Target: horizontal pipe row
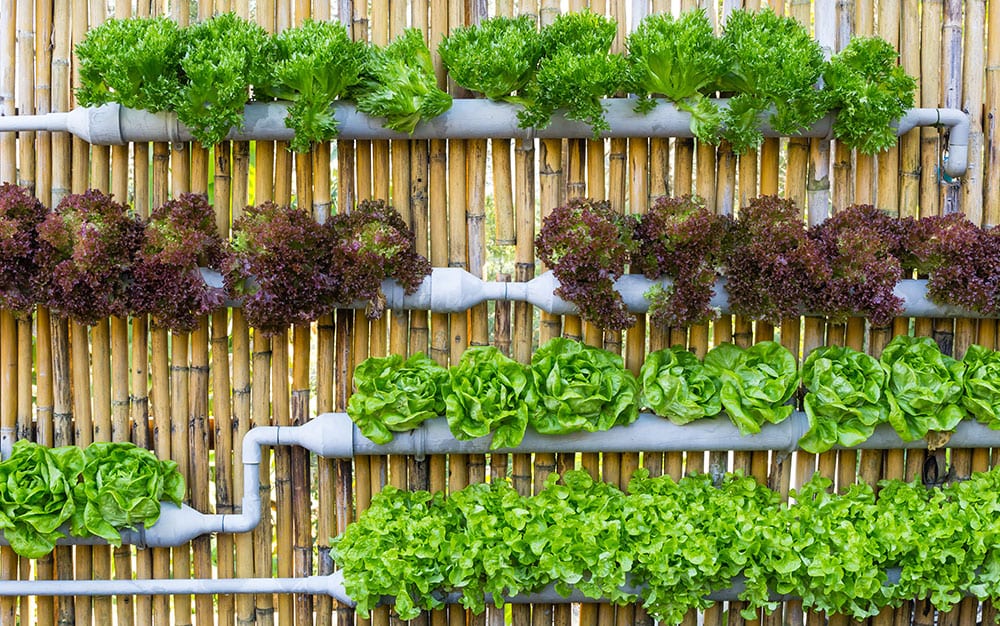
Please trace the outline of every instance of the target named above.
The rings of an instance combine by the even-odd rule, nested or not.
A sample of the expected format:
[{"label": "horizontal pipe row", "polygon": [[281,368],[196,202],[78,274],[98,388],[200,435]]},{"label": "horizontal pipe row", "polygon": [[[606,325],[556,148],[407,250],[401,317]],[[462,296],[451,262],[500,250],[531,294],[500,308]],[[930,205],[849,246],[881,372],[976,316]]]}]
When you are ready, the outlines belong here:
[{"label": "horizontal pipe row", "polygon": [[[594,134],[589,124],[569,119],[557,114],[545,129],[521,128],[517,116],[520,106],[481,99],[457,99],[446,113],[418,124],[412,136],[382,127],[382,120],[361,114],[351,102],[337,102],[331,105],[339,124],[339,139],[479,139],[499,137],[520,138],[590,138]],[[193,135],[171,112],[154,113],[129,109],[113,103],[95,107],[48,114],[0,117],[0,131],[68,131],[90,143],[100,145],[120,145],[132,142],[170,141],[192,141]],[[664,99],[649,113],[635,112],[635,100],[627,98],[602,99],[610,129],[601,133],[602,137],[692,137],[690,115]],[[968,164],[969,116],[958,109],[918,108],[909,110],[897,123],[897,134],[901,135],[918,126],[949,127],[948,158],[943,168],[951,177],[964,175]],[[227,138],[233,140],[291,140],[294,132],[285,125],[289,103],[285,102],[248,103],[244,111],[243,126],[232,131]],[[831,137],[834,117],[827,116],[797,135],[803,137]],[[765,122],[761,124],[765,136],[779,136]],[[728,100],[716,100],[724,108]]]}]

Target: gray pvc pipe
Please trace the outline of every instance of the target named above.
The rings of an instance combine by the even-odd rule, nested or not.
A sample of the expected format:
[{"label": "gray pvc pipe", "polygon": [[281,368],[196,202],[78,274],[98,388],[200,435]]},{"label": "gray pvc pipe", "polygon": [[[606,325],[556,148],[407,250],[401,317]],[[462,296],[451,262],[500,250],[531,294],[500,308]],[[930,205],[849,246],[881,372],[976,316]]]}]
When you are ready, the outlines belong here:
[{"label": "gray pvc pipe", "polygon": [[[411,136],[382,127],[382,120],[359,113],[353,103],[337,102],[332,105],[339,124],[339,139],[477,139],[497,137],[522,138],[590,138],[593,132],[589,125],[557,115],[546,129],[520,128],[517,116],[520,106],[481,99],[457,99],[444,114],[419,124]],[[33,115],[0,117],[0,131],[68,131],[90,143],[100,145],[119,145],[131,142],[167,141],[189,141],[193,139],[188,129],[177,120],[176,114],[127,109],[114,103],[92,108],[79,108],[72,111]],[[634,100],[627,98],[602,99],[611,130],[601,133],[602,137],[691,137],[690,115],[664,100],[647,115],[634,110]],[[964,175],[968,161],[969,117],[958,109],[912,109],[897,123],[899,135],[917,126],[947,126],[952,128],[946,172],[952,176]],[[290,140],[294,132],[285,125],[288,102],[248,103],[245,108],[242,128],[234,129],[227,137],[233,140]],[[803,137],[831,137],[833,117],[828,116],[796,135]],[[764,136],[779,136],[765,122],[763,126]],[[721,106],[727,106],[727,100],[718,100]]]}]

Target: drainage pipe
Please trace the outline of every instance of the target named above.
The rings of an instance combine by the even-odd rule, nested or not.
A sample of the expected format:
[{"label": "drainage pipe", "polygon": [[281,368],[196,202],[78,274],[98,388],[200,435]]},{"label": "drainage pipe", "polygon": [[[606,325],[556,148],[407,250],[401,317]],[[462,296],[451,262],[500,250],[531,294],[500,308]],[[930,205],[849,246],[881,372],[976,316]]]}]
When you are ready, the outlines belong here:
[{"label": "drainage pipe", "polygon": [[[332,107],[339,126],[339,139],[477,139],[503,137],[526,139],[539,138],[590,138],[594,133],[588,124],[556,115],[545,129],[520,128],[517,114],[521,106],[482,99],[456,99],[446,113],[419,124],[411,136],[382,127],[382,119],[365,116],[351,103],[335,102]],[[156,113],[130,109],[113,103],[95,107],[48,114],[0,117],[0,131],[67,131],[90,143],[100,145],[120,145],[132,142],[168,141],[189,141],[193,139],[189,130],[178,121],[176,114],[167,112]],[[604,137],[691,137],[690,115],[664,100],[647,115],[634,110],[635,99],[613,98],[601,100],[611,129],[600,134]],[[968,167],[969,116],[957,109],[911,109],[897,123],[897,134],[901,135],[917,126],[942,126],[951,128],[946,172],[952,176],[962,176]],[[285,125],[289,103],[285,102],[249,103],[245,106],[242,127],[229,133],[227,138],[233,140],[290,140],[294,132]],[[831,137],[834,118],[828,115],[795,136],[803,137]],[[763,121],[762,129],[765,136],[780,136]],[[717,100],[722,107],[728,106],[728,100]]]}]

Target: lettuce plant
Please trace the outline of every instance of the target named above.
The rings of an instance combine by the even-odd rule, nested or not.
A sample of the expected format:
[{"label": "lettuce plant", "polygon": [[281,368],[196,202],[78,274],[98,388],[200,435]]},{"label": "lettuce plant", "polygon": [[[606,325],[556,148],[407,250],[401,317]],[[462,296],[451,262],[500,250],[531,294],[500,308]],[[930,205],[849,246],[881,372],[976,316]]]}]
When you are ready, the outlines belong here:
[{"label": "lettuce plant", "polygon": [[403,356],[370,357],[356,367],[353,378],[355,390],[348,403],[347,412],[365,437],[378,444],[384,444],[392,441],[394,432],[404,432],[414,429],[427,419],[444,414],[446,406],[444,399],[449,391],[449,375],[447,370],[422,353],[416,353],[404,361]]},{"label": "lettuce plant", "polygon": [[671,348],[655,351],[647,355],[640,372],[640,381],[642,385],[642,404],[679,426],[695,420],[716,415],[721,411],[720,390],[721,385],[718,379],[709,376],[703,363],[691,352],[680,346],[675,346]]},{"label": "lettuce plant", "polygon": [[531,360],[533,384],[528,395],[528,401],[535,409],[528,422],[541,434],[564,434],[582,431],[591,432],[607,430],[614,426],[629,424],[638,417],[639,386],[634,376],[625,368],[621,357],[610,352],[557,336],[537,349]]},{"label": "lettuce plant", "polygon": [[653,324],[665,328],[673,326],[684,327],[713,320],[719,315],[710,305],[720,265],[724,255],[725,223],[722,218],[705,208],[702,202],[690,196],[677,198],[659,197],[648,212],[641,216],[634,235],[637,248],[632,260],[649,279],[671,278],[671,285],[665,288],[656,286],[645,295],[650,301],[649,314]]},{"label": "lettuce plant", "polygon": [[530,382],[530,371],[492,346],[471,347],[463,353],[458,364],[450,368],[450,384],[445,398],[446,412],[450,430],[457,439],[464,440],[485,436],[493,432],[490,449],[517,447],[523,439],[529,416],[533,409],[526,400]]},{"label": "lettuce plant", "polygon": [[795,408],[788,403],[797,388],[798,378],[795,357],[778,342],[764,341],[745,349],[724,342],[710,350],[705,356],[704,363],[707,372],[721,382],[720,394],[721,404],[742,435],[759,433],[764,422],[777,423],[787,418]]},{"label": "lettuce plant", "polygon": [[657,13],[646,16],[628,38],[628,59],[634,88],[640,99],[636,109],[646,112],[656,106],[656,100],[649,98],[650,94],[663,96],[691,115],[690,129],[699,141],[718,144],[722,131],[722,112],[716,104],[706,96],[719,81],[729,66],[727,54],[720,39],[715,36],[712,25],[703,9],[685,11],[678,19],[667,13]]},{"label": "lettuce plant", "polygon": [[120,530],[142,524],[148,527],[156,523],[160,515],[160,502],[167,499],[180,507],[185,493],[185,482],[174,461],[159,459],[151,452],[127,442],[99,443],[90,444],[84,451],[84,463],[82,467],[82,481],[73,486],[77,509],[83,513],[74,518],[71,532],[78,536],[100,536],[116,547],[121,545]]},{"label": "lettuce plant", "polygon": [[205,195],[188,193],[168,201],[154,210],[145,227],[145,241],[134,266],[133,311],[152,315],[155,323],[177,332],[192,331],[197,327],[198,317],[224,305],[225,295],[224,290],[207,286],[201,274],[199,267],[220,269],[223,255],[223,242],[216,229],[214,212]]},{"label": "lettuce plant", "polygon": [[112,197],[94,189],[66,196],[38,227],[39,251],[37,256],[41,301],[58,315],[71,318],[83,324],[92,324],[111,315],[127,316],[131,302],[130,287],[134,262],[143,242],[143,226],[126,205],[115,202]]},{"label": "lettuce plant", "polygon": [[60,527],[79,515],[73,491],[84,465],[83,450],[70,446],[53,449],[24,440],[15,441],[11,456],[0,463],[0,529],[16,553],[27,558],[39,558],[51,552],[57,540],[65,536]]},{"label": "lettuce plant", "polygon": [[179,103],[181,84],[182,31],[172,19],[161,16],[129,19],[110,19],[87,32],[85,37],[74,49],[79,65],[80,86],[76,91],[77,102],[83,106],[97,106],[114,101],[126,107],[156,112],[175,109]]},{"label": "lettuce plant", "polygon": [[36,260],[39,249],[38,227],[46,218],[48,211],[28,190],[10,183],[3,183],[0,187],[0,306],[18,313],[27,313],[37,301],[36,285],[40,276]]},{"label": "lettuce plant", "polygon": [[338,135],[338,123],[331,108],[333,102],[346,96],[352,87],[360,83],[367,58],[367,49],[363,43],[351,41],[345,26],[338,22],[326,22],[307,19],[299,26],[283,30],[274,38],[275,60],[269,83],[263,90],[267,95],[291,102],[285,122],[287,127],[294,129],[295,135],[290,144],[291,149],[300,152],[307,152],[313,143],[332,140]]},{"label": "lettuce plant", "polygon": [[332,244],[331,271],[339,283],[336,302],[349,303],[359,300],[366,301],[368,318],[375,319],[381,317],[385,306],[385,297],[381,289],[382,279],[393,278],[404,288],[405,293],[413,293],[431,271],[430,263],[415,251],[415,235],[396,210],[389,206],[382,200],[363,200],[353,211],[334,215],[326,224]]},{"label": "lettuce plant", "polygon": [[962,405],[979,421],[996,430],[1000,430],[1000,353],[975,344],[968,348],[962,362],[965,367],[964,386],[962,397]]},{"label": "lettuce plant", "polygon": [[634,245],[631,238],[633,219],[615,212],[607,201],[572,199],[566,204],[555,208],[543,221],[542,228],[535,240],[536,251],[540,259],[550,267],[560,284],[554,293],[577,306],[581,317],[605,329],[620,330],[635,324],[635,317],[629,313],[621,296],[614,288],[614,283],[624,272]]},{"label": "lettuce plant", "polygon": [[811,426],[799,442],[799,447],[811,453],[822,453],[836,445],[850,447],[862,443],[872,435],[876,426],[888,420],[891,412],[900,410],[885,392],[886,374],[876,358],[847,347],[827,346],[814,349],[805,360],[802,367],[802,381],[807,390],[804,400],[804,408]]},{"label": "lettuce plant", "polygon": [[943,354],[935,342],[930,337],[912,337],[903,335],[895,337],[884,349],[880,361],[888,376],[886,391],[891,401],[898,405],[899,411],[891,411],[888,419],[903,441],[912,441],[925,437],[929,431],[952,431],[966,414],[960,401],[964,385],[965,369],[963,363]]},{"label": "lettuce plant", "polygon": [[361,83],[354,92],[358,110],[372,116],[385,118],[385,126],[398,132],[411,133],[422,119],[429,119],[442,114],[451,107],[451,96],[437,87],[431,56],[424,39],[424,35],[419,29],[408,28],[385,48],[376,47],[371,49]]},{"label": "lettuce plant", "polygon": [[276,333],[294,323],[306,323],[333,309],[341,292],[340,279],[331,271],[332,240],[330,230],[318,224],[307,212],[267,202],[260,205],[247,207],[243,216],[233,223],[233,238],[224,263],[225,284],[230,293],[243,299],[243,309],[249,324],[266,333]]}]

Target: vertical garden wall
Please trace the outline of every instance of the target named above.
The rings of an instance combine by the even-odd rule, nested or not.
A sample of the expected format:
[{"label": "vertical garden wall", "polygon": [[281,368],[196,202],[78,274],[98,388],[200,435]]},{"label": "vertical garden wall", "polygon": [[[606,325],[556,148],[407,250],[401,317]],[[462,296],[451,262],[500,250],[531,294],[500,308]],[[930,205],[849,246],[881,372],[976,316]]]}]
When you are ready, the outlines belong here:
[{"label": "vertical garden wall", "polygon": [[[207,148],[195,140],[94,145],[68,132],[0,132],[0,181],[19,184],[48,208],[92,188],[112,195],[142,217],[187,192],[206,194],[223,240],[252,205],[289,205],[324,224],[367,200],[387,200],[415,234],[414,249],[436,268],[459,268],[486,280],[526,282],[545,271],[533,243],[544,217],[575,198],[606,199],[613,213],[644,215],[660,196],[696,195],[715,214],[734,217],[757,196],[778,195],[796,202],[804,224],[815,225],[855,204],[869,204],[904,219],[962,213],[978,227],[1000,223],[1000,149],[993,134],[1000,97],[1000,11],[988,11],[985,0],[779,1],[765,5],[804,24],[828,54],[843,49],[854,35],[879,35],[899,51],[900,65],[917,80],[915,107],[960,109],[969,115],[968,168],[961,177],[947,174],[946,132],[932,124],[908,131],[889,149],[870,156],[827,137],[766,138],[758,149],[735,155],[728,141],[715,145],[684,137],[538,138],[522,129],[497,138],[341,139],[295,153],[284,140],[221,141]],[[801,363],[819,345],[849,346],[877,357],[895,335],[931,336],[943,352],[960,360],[972,344],[1000,348],[996,317],[897,318],[875,326],[862,317],[785,316],[776,324],[728,313],[709,323],[667,328],[651,324],[643,312],[625,331],[606,331],[574,315],[549,314],[526,302],[489,301],[464,310],[391,310],[374,320],[362,309],[344,308],[272,333],[253,329],[239,305],[198,316],[192,332],[171,332],[143,313],[76,322],[39,305],[24,313],[0,309],[0,432],[5,453],[16,439],[55,447],[124,440],[174,461],[188,483],[183,502],[201,513],[244,514],[244,437],[253,427],[301,425],[322,413],[346,411],[355,367],[369,357],[425,353],[442,366],[454,365],[469,347],[491,345],[525,365],[540,345],[560,335],[617,353],[636,375],[650,352],[680,344],[699,357],[726,341],[742,347],[776,339]],[[266,447],[260,461],[261,521],[249,532],[206,534],[175,547],[62,545],[34,560],[0,547],[0,581],[37,580],[300,578],[334,572],[330,541],[359,517],[384,487],[449,492],[505,476],[521,496],[539,493],[550,474],[578,468],[624,490],[640,466],[654,476],[741,471],[784,496],[820,473],[841,493],[856,482],[957,476],[988,470],[997,459],[990,448],[830,450],[819,454],[778,450],[705,452],[704,444],[690,452],[632,449],[598,452],[361,455],[326,459],[297,446]],[[431,49],[437,83],[457,100],[474,97],[447,77],[436,46],[451,30],[494,16],[526,16],[543,27],[565,12],[589,9],[618,20],[613,50],[622,52],[627,34],[647,13],[703,8],[718,33],[732,10],[764,7],[756,0],[744,3],[531,1],[374,0],[370,2],[290,0],[167,2],[0,0],[0,117],[74,110],[80,66],[73,49],[94,28],[112,18],[165,16],[184,27],[230,10],[275,34],[310,19],[340,21],[353,39],[383,46],[410,27],[420,30]],[[239,595],[0,596],[0,624],[361,624],[351,607],[325,595],[262,592]],[[411,624],[650,624],[654,621],[636,604],[520,604],[476,615],[457,605],[421,614]],[[967,598],[939,616],[925,599],[885,610],[870,619],[873,625],[938,623],[971,626],[996,616],[991,603]],[[847,624],[848,616],[811,613],[793,598],[759,620],[769,624]],[[737,600],[686,614],[683,624],[748,623]],[[387,607],[373,610],[371,624],[400,623]]]}]

